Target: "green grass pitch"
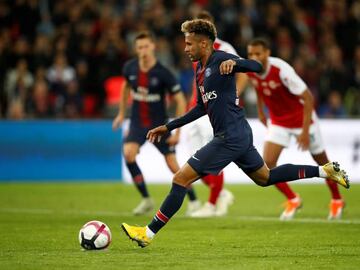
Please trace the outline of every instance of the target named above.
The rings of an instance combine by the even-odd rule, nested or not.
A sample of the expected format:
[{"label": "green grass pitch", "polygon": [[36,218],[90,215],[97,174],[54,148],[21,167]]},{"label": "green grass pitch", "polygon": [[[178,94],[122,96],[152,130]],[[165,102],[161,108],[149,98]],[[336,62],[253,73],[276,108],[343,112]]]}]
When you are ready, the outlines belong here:
[{"label": "green grass pitch", "polygon": [[[192,269],[360,269],[360,185],[353,185],[350,190],[341,189],[347,204],[343,219],[338,222],[328,222],[326,218],[328,213],[329,194],[325,185],[292,185],[302,197],[305,205],[294,221],[286,222],[278,221],[283,197],[273,187],[263,188],[252,185],[229,185],[228,188],[236,195],[236,200],[227,217],[208,219],[192,219],[184,217],[187,200],[180,211],[157,236],[149,247],[142,249],[128,239],[120,228],[121,222],[144,225],[151,221],[152,215],[137,218],[131,215],[132,208],[138,203],[139,197],[133,186],[116,183],[0,183],[0,269],[37,269],[102,269]],[[78,242],[78,231],[85,222],[96,219],[102,221],[109,225],[113,237],[112,242],[108,249],[103,251],[83,251]],[[149,190],[159,206],[168,191],[170,185],[150,185]],[[202,201],[206,200],[207,190],[203,185],[194,185]]]}]

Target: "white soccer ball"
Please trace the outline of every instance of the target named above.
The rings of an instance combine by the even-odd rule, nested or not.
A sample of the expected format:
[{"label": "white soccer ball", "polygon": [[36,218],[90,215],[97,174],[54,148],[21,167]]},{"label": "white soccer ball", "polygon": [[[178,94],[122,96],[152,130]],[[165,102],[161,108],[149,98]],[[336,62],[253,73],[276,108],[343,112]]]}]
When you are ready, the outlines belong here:
[{"label": "white soccer ball", "polygon": [[93,220],[88,222],[80,229],[79,236],[79,240],[80,244],[84,249],[89,250],[103,249],[107,247],[108,247],[111,242],[111,232],[108,226],[104,223],[100,221]]}]

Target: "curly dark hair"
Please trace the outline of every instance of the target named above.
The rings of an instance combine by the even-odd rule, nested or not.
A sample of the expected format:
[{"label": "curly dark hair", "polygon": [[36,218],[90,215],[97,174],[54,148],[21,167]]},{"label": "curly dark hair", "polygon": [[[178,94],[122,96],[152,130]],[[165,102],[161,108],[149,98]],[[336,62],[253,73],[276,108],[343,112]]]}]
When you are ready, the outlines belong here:
[{"label": "curly dark hair", "polygon": [[192,20],[188,20],[184,22],[181,26],[181,30],[184,34],[187,33],[192,33],[205,36],[208,37],[211,41],[215,41],[217,34],[216,28],[213,23],[207,20],[201,19],[194,19]]}]

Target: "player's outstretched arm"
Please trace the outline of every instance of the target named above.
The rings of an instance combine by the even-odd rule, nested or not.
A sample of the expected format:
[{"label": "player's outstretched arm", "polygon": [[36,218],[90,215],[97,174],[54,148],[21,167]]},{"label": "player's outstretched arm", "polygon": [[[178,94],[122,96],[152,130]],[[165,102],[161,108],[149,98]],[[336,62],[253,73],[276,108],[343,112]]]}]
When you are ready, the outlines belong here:
[{"label": "player's outstretched arm", "polygon": [[147,135],[147,139],[152,143],[157,142],[155,141],[160,142],[161,139],[163,135],[164,135],[169,131],[166,125],[162,125],[148,131]]},{"label": "player's outstretched arm", "polygon": [[262,65],[258,62],[254,60],[248,59],[244,59],[237,58],[233,59],[230,59],[226,60],[221,63],[219,68],[220,70],[220,74],[225,75],[229,74],[233,72],[254,72],[258,73],[262,71]]}]

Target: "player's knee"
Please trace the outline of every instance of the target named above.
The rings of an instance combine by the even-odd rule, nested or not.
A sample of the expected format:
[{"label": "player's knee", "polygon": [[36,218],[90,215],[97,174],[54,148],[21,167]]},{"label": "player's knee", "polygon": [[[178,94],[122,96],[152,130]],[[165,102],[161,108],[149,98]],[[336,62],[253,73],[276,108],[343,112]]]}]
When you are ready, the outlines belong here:
[{"label": "player's knee", "polygon": [[186,178],[181,171],[179,171],[175,173],[173,177],[173,183],[175,183],[182,186],[187,186],[188,184]]},{"label": "player's knee", "polygon": [[269,180],[270,172],[268,167],[267,164],[264,164],[261,168],[254,172],[247,175],[259,186],[265,187],[269,185],[268,180]]},{"label": "player's knee", "polygon": [[175,173],[173,177],[173,182],[179,184],[182,182],[183,176],[182,178],[182,173],[179,171]]},{"label": "player's knee", "polygon": [[131,150],[132,149],[124,149],[123,153],[124,157],[124,158],[126,161],[126,162],[130,163],[135,162],[136,158],[136,152]]},{"label": "player's knee", "polygon": [[268,175],[267,175],[263,173],[262,174],[252,175],[251,179],[258,185],[262,187],[265,187],[269,185],[268,182]]},{"label": "player's knee", "polygon": [[266,187],[270,184],[268,184],[268,180],[267,179],[257,178],[258,179],[253,179],[254,182],[258,185],[262,187]]}]

